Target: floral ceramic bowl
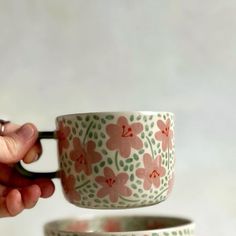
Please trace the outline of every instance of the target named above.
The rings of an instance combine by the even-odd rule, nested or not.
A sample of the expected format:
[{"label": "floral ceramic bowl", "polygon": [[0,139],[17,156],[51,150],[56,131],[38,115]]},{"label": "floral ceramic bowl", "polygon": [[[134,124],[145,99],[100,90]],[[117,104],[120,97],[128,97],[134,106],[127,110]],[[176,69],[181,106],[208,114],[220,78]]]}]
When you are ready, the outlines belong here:
[{"label": "floral ceramic bowl", "polygon": [[45,236],[100,236],[194,236],[194,224],[191,220],[187,219],[171,217],[147,216],[120,216],[114,217],[100,217],[88,220],[89,219],[82,219],[76,220],[70,219],[54,221],[46,224],[44,228]]},{"label": "floral ceramic bowl", "polygon": [[[174,114],[167,112],[103,112],[99,113],[88,113],[65,115],[57,117],[56,122],[57,126],[57,130],[48,136],[49,132],[40,133],[41,137],[46,137],[56,138],[58,142],[58,153],[60,166],[60,170],[56,173],[48,176],[55,176],[60,177],[66,199],[70,202],[77,206],[89,208],[111,209],[116,208],[130,208],[151,205],[159,203],[167,198],[173,186],[175,157],[174,144]],[[27,174],[37,175],[29,171]],[[42,178],[47,174],[41,174]]]}]

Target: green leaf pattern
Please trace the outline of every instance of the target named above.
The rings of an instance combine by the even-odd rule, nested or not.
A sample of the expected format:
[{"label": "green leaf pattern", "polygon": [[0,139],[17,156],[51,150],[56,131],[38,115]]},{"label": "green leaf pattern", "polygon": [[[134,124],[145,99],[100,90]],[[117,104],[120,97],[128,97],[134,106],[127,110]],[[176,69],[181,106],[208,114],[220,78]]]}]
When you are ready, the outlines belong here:
[{"label": "green leaf pattern", "polygon": [[[173,115],[168,113],[158,113],[154,115],[147,116],[142,113],[133,113],[129,115],[125,114],[125,116],[130,124],[137,122],[141,122],[143,126],[143,131],[137,136],[143,141],[143,148],[138,150],[132,148],[130,156],[126,158],[120,156],[118,150],[109,150],[106,145],[106,141],[110,138],[106,132],[106,126],[109,124],[116,124],[120,114],[113,113],[113,114],[102,113],[98,115],[90,115],[82,114],[75,117],[66,116],[62,118],[58,118],[58,122],[63,122],[65,126],[69,126],[70,130],[71,130],[69,138],[69,147],[63,150],[62,154],[60,156],[60,166],[66,173],[66,175],[74,175],[76,180],[76,186],[84,186],[77,189],[81,196],[81,202],[72,202],[72,203],[83,207],[96,208],[127,208],[139,207],[141,205],[152,205],[164,200],[168,195],[168,183],[171,178],[174,171],[175,158],[174,157],[174,139],[172,140],[173,146],[172,150],[163,152],[160,140],[159,142],[155,137],[155,133],[160,130],[157,126],[157,120],[161,119],[165,122],[168,117],[171,121],[171,129],[174,129]],[[132,195],[129,197],[125,197],[127,201],[123,198],[119,197],[118,201],[114,203],[110,202],[108,195],[102,199],[98,199],[96,194],[101,186],[95,182],[95,177],[104,175],[103,171],[105,166],[109,166],[113,170],[116,175],[123,172],[127,173],[129,176],[129,180],[127,181],[127,185],[132,191]],[[83,172],[77,173],[75,170],[73,162],[70,158],[70,153],[73,149],[73,138],[78,137],[84,146],[91,139],[96,145],[95,151],[101,153],[102,160],[92,166],[92,175],[86,176]],[[166,176],[161,178],[161,184],[159,188],[154,188],[154,186],[149,190],[144,190],[143,185],[143,180],[137,177],[135,169],[144,167],[143,160],[143,155],[146,153],[150,154],[154,159],[158,155],[162,155],[162,164],[166,170]],[[81,185],[88,181],[92,183],[89,185]]]}]

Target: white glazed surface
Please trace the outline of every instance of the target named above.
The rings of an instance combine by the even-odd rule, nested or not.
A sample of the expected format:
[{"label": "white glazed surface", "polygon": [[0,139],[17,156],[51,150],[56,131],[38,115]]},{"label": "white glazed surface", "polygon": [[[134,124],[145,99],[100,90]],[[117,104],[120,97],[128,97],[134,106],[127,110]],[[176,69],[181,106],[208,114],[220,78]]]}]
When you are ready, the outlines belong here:
[{"label": "white glazed surface", "polygon": [[91,219],[85,219],[81,218],[77,220],[75,219],[70,219],[58,220],[45,224],[44,228],[45,236],[88,236],[135,236],[178,236],[195,236],[194,232],[195,224],[191,220],[187,219],[172,217],[159,216],[149,215],[130,216],[124,215],[126,216],[114,217],[99,217]]}]

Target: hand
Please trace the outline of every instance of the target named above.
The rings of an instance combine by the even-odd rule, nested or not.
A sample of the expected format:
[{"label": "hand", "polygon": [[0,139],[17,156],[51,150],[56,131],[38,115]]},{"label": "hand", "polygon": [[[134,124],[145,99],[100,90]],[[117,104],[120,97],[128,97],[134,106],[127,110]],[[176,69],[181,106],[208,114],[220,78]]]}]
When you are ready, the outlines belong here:
[{"label": "hand", "polygon": [[40,197],[46,198],[52,195],[54,191],[54,185],[52,181],[47,179],[43,179],[29,180],[22,176],[13,168],[15,163],[22,160],[26,163],[30,163],[37,160],[42,152],[41,144],[37,141],[38,133],[36,127],[32,124],[26,124],[21,127],[11,123],[6,124],[3,136],[0,136],[0,217],[14,216],[26,209],[34,207]]}]

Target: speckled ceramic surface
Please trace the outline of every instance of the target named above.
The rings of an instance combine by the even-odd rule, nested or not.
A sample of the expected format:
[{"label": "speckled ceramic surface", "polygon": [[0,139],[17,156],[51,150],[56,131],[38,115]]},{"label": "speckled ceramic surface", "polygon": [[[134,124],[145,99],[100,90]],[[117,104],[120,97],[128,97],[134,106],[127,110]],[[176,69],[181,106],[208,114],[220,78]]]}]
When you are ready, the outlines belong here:
[{"label": "speckled ceramic surface", "polygon": [[65,196],[70,202],[78,206],[89,208],[130,208],[149,205],[156,204],[166,199],[172,188],[174,176],[174,165],[175,161],[174,144],[174,118],[172,113],[166,112],[114,112],[104,113],[95,113],[77,114],[61,116],[57,118],[57,130],[58,146],[61,174],[60,174]]},{"label": "speckled ceramic surface", "polygon": [[60,220],[52,222],[46,224],[44,228],[45,236],[91,236],[89,235],[98,236],[194,236],[194,224],[191,220],[187,219],[171,217],[145,216],[122,216],[116,217],[100,217],[89,220],[83,219],[77,219],[79,220],[72,219]]}]

